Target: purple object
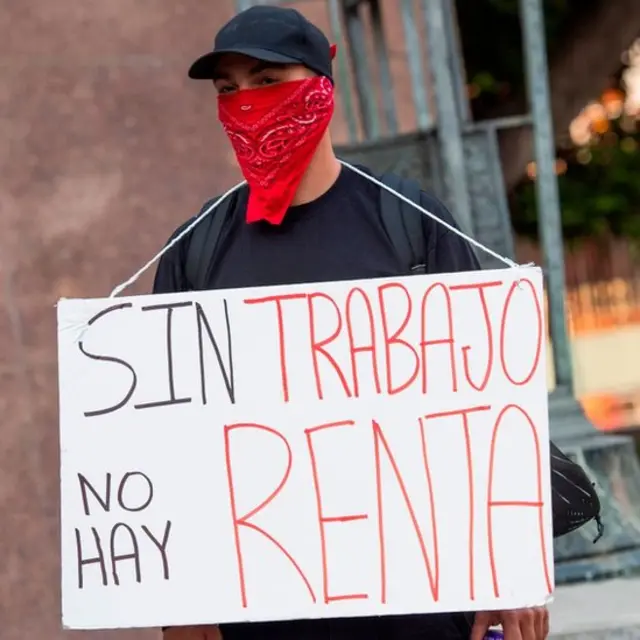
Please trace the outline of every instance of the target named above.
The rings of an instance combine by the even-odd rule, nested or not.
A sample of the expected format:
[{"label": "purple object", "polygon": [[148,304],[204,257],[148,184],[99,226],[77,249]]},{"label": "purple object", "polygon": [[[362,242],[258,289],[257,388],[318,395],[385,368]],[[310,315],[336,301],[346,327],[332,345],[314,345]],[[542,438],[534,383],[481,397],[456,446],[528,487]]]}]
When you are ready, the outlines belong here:
[{"label": "purple object", "polygon": [[483,640],[503,640],[504,636],[502,630],[498,629],[489,629],[485,635]]}]

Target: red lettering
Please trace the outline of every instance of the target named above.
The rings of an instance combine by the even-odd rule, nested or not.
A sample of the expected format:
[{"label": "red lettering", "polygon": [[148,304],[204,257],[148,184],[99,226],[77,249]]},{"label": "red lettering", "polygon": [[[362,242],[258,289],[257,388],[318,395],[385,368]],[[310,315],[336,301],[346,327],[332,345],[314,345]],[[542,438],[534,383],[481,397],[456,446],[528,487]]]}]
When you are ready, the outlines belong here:
[{"label": "red lettering", "polygon": [[470,374],[469,359],[469,353],[471,346],[467,345],[462,347],[463,366],[466,379],[470,386],[479,391],[483,391],[488,384],[493,367],[494,355],[494,348],[493,335],[488,306],[485,293],[485,288],[500,286],[504,284],[502,281],[495,281],[460,285],[455,285],[450,288],[453,291],[476,290],[479,295],[485,323],[487,340],[487,362],[484,375],[481,382],[477,384],[473,381]]},{"label": "red lettering", "polygon": [[[513,385],[522,386],[528,383],[533,377],[538,367],[541,357],[543,345],[543,318],[541,305],[534,285],[528,278],[522,278],[517,282],[513,283],[507,295],[504,305],[501,322],[500,345],[500,355],[502,368],[506,377]],[[520,292],[522,284],[527,284],[532,292],[536,310],[537,330],[538,331],[536,349],[533,362],[530,371],[522,380],[518,381],[511,376],[507,368],[505,353],[505,340],[507,316],[511,300],[517,288]]]},{"label": "red lettering", "polygon": [[[371,357],[375,388],[377,394],[381,394],[381,389],[377,365],[377,356],[375,336],[375,325],[372,307],[366,292],[362,288],[354,287],[349,293],[346,300],[346,322],[348,330],[349,344],[352,371],[353,385],[353,392],[355,397],[359,397],[360,386],[356,359],[357,353],[369,353]],[[368,342],[362,345],[356,346],[353,330],[354,323],[352,319],[352,306],[354,298],[357,294],[362,300],[365,307],[369,323],[369,327]]]},{"label": "red lettering", "polygon": [[471,600],[475,600],[475,555],[474,551],[475,533],[475,505],[474,476],[471,445],[471,441],[468,417],[472,413],[490,410],[490,406],[486,405],[440,413],[426,415],[425,419],[431,419],[449,417],[461,415],[463,422],[463,428],[465,443],[467,470],[467,476],[469,499],[469,525],[468,548],[469,576],[469,592]]},{"label": "red lettering", "polygon": [[[352,397],[347,381],[340,367],[333,356],[326,349],[327,345],[333,342],[340,334],[342,327],[342,319],[339,307],[333,299],[325,293],[318,292],[308,295],[308,308],[310,329],[311,352],[313,360],[314,373],[317,391],[319,399],[323,400],[323,392],[319,367],[318,356],[322,355],[333,368],[338,376],[347,397]],[[328,301],[333,307],[337,317],[337,326],[333,333],[327,338],[318,341],[316,334],[314,302],[317,299],[322,299]]]},{"label": "red lettering", "polygon": [[[384,341],[385,345],[385,354],[387,385],[387,394],[394,395],[403,391],[409,387],[415,380],[418,376],[420,364],[420,359],[416,350],[405,340],[401,338],[410,320],[412,311],[412,301],[409,293],[405,286],[399,283],[387,283],[378,288],[379,303],[381,315]],[[395,387],[392,382],[391,357],[391,345],[401,346],[410,351],[414,357],[415,363],[413,373],[401,384]],[[397,303],[390,303],[385,300],[385,292],[392,289],[396,289],[401,291],[404,295],[406,303],[406,313],[398,329],[391,333],[388,325],[387,308],[397,308]]]},{"label": "red lettering", "polygon": [[[241,423],[225,426],[224,430],[226,463],[230,502],[233,525],[239,577],[242,606],[247,608],[247,602],[244,564],[240,540],[240,527],[245,527],[259,533],[277,547],[293,566],[303,581],[314,603],[316,603],[316,597],[309,581],[299,565],[293,557],[280,542],[264,529],[248,521],[254,516],[265,508],[279,493],[285,485],[289,477],[292,463],[292,454],[290,446],[287,440],[280,432],[267,426],[250,423]],[[237,513],[235,487],[231,459],[231,444],[230,440],[231,432],[239,429],[254,429],[269,433],[281,440],[286,448],[287,452],[287,466],[281,481],[275,489],[256,507],[240,518]]]},{"label": "red lettering", "polygon": [[286,300],[302,299],[306,298],[306,294],[287,294],[283,295],[277,295],[260,298],[248,299],[243,300],[245,304],[260,304],[268,302],[276,302],[277,321],[279,341],[279,351],[282,386],[284,402],[289,402],[289,394],[288,379],[286,363],[285,334],[284,329],[284,316],[282,306],[282,302]]},{"label": "red lettering", "polygon": [[[488,481],[487,515],[488,531],[488,546],[494,594],[496,598],[500,597],[494,549],[492,513],[494,508],[501,507],[534,508],[538,510],[538,521],[541,553],[543,565],[544,577],[549,595],[552,591],[552,587],[546,551],[546,541],[544,529],[543,494],[540,444],[536,428],[531,418],[523,408],[515,404],[509,404],[503,408],[497,418],[493,429],[490,450]],[[525,418],[532,434],[534,443],[536,460],[536,500],[510,501],[499,501],[493,499],[493,485],[495,461],[495,452],[498,434],[506,412],[516,410]]]},{"label": "red lettering", "polygon": [[[421,336],[422,372],[422,393],[427,394],[427,364],[426,351],[428,346],[441,345],[449,345],[450,366],[452,381],[452,391],[456,393],[458,389],[455,356],[455,345],[453,335],[453,314],[450,293],[446,286],[441,283],[434,283],[425,292],[422,300],[421,319]],[[448,337],[428,340],[426,336],[427,332],[427,301],[431,292],[437,289],[441,290],[444,294],[447,312],[447,319]]]},{"label": "red lettering", "polygon": [[314,433],[325,429],[352,426],[356,424],[352,421],[342,421],[340,422],[329,423],[310,428],[305,430],[311,463],[314,482],[314,487],[321,544],[324,600],[326,604],[330,602],[347,600],[368,599],[368,594],[357,594],[329,595],[329,585],[326,538],[325,533],[325,525],[329,523],[342,523],[360,520],[364,520],[369,517],[365,514],[336,516],[331,517],[325,516],[323,511],[318,470],[312,438]]},{"label": "red lettering", "polygon": [[427,457],[425,440],[421,422],[420,421],[423,457],[430,499],[432,532],[434,532],[434,567],[432,572],[431,562],[428,556],[423,536],[414,510],[396,461],[379,424],[374,420],[372,424],[374,443],[378,516],[378,527],[380,551],[381,603],[386,604],[386,551],[382,491],[380,447],[382,444],[393,470],[414,528],[427,574],[433,600],[437,602],[439,598],[439,560],[435,514],[435,506],[430,473]]}]

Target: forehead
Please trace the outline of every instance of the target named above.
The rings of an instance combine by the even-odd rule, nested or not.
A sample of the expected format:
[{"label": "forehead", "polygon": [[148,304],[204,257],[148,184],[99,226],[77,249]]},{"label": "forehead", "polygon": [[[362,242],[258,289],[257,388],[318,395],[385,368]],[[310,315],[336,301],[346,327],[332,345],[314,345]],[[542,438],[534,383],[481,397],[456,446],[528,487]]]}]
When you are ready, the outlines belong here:
[{"label": "forehead", "polygon": [[215,70],[215,78],[228,79],[232,79],[245,77],[260,73],[266,69],[277,69],[287,72],[287,75],[304,76],[308,75],[306,67],[297,64],[289,65],[268,62],[242,54],[228,53],[221,56],[217,62]]},{"label": "forehead", "polygon": [[215,78],[230,79],[246,77],[262,72],[266,69],[283,68],[283,65],[267,62],[248,56],[240,54],[229,53],[222,56],[217,63],[215,69]]},{"label": "forehead", "polygon": [[216,73],[226,75],[230,73],[246,72],[247,73],[257,66],[263,66],[265,63],[255,58],[246,55],[233,53],[228,53],[221,56],[217,62],[216,67]]}]

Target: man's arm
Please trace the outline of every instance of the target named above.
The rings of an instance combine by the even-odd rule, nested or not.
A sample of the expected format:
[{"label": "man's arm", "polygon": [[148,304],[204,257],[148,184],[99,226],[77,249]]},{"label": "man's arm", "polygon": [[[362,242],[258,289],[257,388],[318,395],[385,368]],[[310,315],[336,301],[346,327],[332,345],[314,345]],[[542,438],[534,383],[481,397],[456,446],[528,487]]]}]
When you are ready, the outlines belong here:
[{"label": "man's arm", "polygon": [[217,626],[209,625],[201,626],[179,627],[169,628],[163,630],[163,640],[222,640],[221,632]]}]

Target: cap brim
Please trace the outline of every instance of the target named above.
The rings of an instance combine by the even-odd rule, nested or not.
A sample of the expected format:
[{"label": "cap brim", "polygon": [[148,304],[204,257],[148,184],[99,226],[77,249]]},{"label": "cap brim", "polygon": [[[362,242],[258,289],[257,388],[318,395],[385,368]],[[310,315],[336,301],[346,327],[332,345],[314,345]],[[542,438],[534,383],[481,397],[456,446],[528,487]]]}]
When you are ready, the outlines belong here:
[{"label": "cap brim", "polygon": [[221,57],[227,54],[235,54],[244,55],[261,61],[279,64],[299,64],[299,61],[291,57],[266,50],[255,48],[237,48],[231,49],[219,50],[205,54],[196,60],[191,66],[188,72],[188,76],[192,79],[210,80],[215,78],[215,73],[216,67]]}]

